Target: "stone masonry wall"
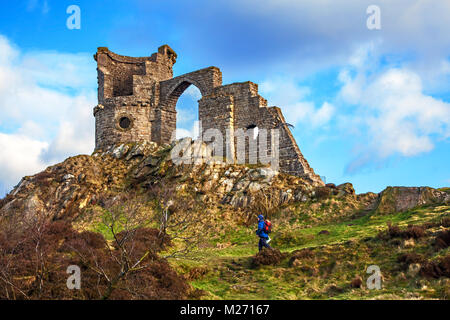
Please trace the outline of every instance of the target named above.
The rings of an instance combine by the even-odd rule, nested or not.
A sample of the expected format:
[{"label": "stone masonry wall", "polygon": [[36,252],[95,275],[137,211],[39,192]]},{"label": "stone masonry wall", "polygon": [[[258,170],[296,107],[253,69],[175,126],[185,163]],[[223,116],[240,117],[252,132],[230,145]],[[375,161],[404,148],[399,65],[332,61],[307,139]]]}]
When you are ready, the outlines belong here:
[{"label": "stone masonry wall", "polygon": [[158,143],[171,143],[172,134],[176,128],[176,104],[179,98],[190,85],[195,85],[200,91],[203,97],[210,95],[213,89],[222,84],[222,74],[218,68],[214,67],[211,67],[185,74],[165,81],[160,82],[160,103],[156,110],[152,140]]},{"label": "stone masonry wall", "polygon": [[[172,67],[176,61],[177,55],[169,46],[165,45],[149,57],[136,58],[117,55],[106,48],[99,48],[95,56],[98,66],[98,96],[99,104],[93,109],[96,122],[96,149],[105,149],[119,143],[142,141],[153,141],[159,144],[170,143],[176,127],[176,103],[184,91],[191,85],[196,85],[203,96],[199,101],[199,117],[202,127],[203,140],[214,142],[216,138],[208,135],[212,129],[218,129],[222,136],[222,155],[227,157],[227,161],[233,162],[241,156],[236,152],[241,143],[245,144],[245,162],[272,156],[278,151],[279,165],[281,171],[308,179],[318,184],[324,185],[303,156],[279,108],[275,107],[267,107],[267,101],[258,94],[258,85],[251,82],[245,82],[222,85],[222,73],[217,67],[210,67],[179,76],[173,77]],[[259,149],[249,150],[249,146],[254,143],[258,144],[264,136],[256,133],[259,129],[267,129],[267,141],[268,153],[263,155]],[[271,150],[272,130],[279,132],[279,150]],[[245,133],[245,141],[239,141],[238,132]]]}]

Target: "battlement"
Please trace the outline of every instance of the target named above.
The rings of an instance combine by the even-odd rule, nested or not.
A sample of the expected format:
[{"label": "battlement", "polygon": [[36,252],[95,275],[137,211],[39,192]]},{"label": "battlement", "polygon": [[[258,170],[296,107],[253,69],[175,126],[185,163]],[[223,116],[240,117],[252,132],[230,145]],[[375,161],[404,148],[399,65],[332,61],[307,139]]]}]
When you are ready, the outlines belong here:
[{"label": "battlement", "polygon": [[148,57],[130,57],[116,54],[105,47],[99,47],[93,58],[97,61],[98,81],[98,99],[100,103],[107,99],[120,96],[128,96],[136,94],[134,88],[139,85],[133,80],[139,76],[145,76],[145,80],[161,81],[169,79],[173,77],[173,73],[172,68],[176,61],[177,55],[167,44],[159,47],[157,52]]}]

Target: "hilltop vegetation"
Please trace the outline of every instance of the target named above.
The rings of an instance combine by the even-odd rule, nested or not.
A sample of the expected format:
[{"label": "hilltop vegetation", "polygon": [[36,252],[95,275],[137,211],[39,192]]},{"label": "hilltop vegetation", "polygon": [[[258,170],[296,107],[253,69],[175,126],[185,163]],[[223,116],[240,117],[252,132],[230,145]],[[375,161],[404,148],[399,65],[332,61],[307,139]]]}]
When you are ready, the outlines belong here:
[{"label": "hilltop vegetation", "polygon": [[[356,194],[351,184],[321,186],[304,179],[277,173],[270,168],[257,165],[242,166],[225,164],[213,159],[188,165],[175,165],[170,158],[172,147],[147,144],[125,144],[97,154],[73,157],[36,175],[24,178],[10,194],[0,201],[0,298],[15,299],[66,298],[186,299],[450,299],[450,253],[448,248],[450,227],[450,189],[389,187],[379,194]],[[263,213],[275,225],[270,244],[279,250],[263,252],[257,256],[256,213]],[[66,289],[66,267],[71,264],[80,265],[84,282],[80,291]],[[377,265],[382,275],[382,288],[371,290],[367,287],[367,267]]]}]

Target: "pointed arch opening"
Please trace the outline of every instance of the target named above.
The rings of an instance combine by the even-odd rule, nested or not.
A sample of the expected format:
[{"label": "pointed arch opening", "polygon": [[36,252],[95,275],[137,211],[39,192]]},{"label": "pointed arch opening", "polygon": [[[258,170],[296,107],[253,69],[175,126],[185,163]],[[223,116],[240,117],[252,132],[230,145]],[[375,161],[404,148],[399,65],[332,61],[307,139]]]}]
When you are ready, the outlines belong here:
[{"label": "pointed arch opening", "polygon": [[202,95],[200,90],[196,85],[189,84],[178,97],[176,104],[176,139],[180,139],[186,137],[190,137],[193,139],[198,139],[200,131],[199,112],[199,105],[198,101],[201,99]]}]

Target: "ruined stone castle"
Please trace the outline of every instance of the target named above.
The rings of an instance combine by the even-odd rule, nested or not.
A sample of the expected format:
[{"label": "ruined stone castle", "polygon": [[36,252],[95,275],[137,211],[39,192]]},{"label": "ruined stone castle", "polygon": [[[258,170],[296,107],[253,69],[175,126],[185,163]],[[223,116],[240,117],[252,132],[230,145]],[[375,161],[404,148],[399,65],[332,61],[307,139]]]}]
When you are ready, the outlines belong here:
[{"label": "ruined stone castle", "polygon": [[[258,140],[258,135],[253,132],[256,128],[272,132],[277,128],[279,170],[283,172],[305,178],[319,184],[323,184],[319,176],[315,174],[302,154],[279,107],[267,107],[267,101],[258,94],[258,85],[249,81],[222,85],[222,72],[216,67],[210,67],[174,77],[172,68],[178,55],[167,45],[163,45],[149,57],[129,57],[116,54],[101,46],[94,56],[98,66],[98,104],[94,109],[96,132],[96,150],[102,150],[120,143],[150,141],[160,144],[170,143],[176,128],[176,106],[178,98],[190,85],[194,85],[200,90],[202,97],[198,102],[198,117],[201,124],[201,133],[213,128],[218,129],[227,140],[224,144],[224,152],[228,157],[235,158],[236,149],[235,132],[240,129],[251,132],[245,138]],[[271,153],[271,133],[265,137],[269,143],[269,153]],[[250,159],[247,153],[246,160]]]}]

